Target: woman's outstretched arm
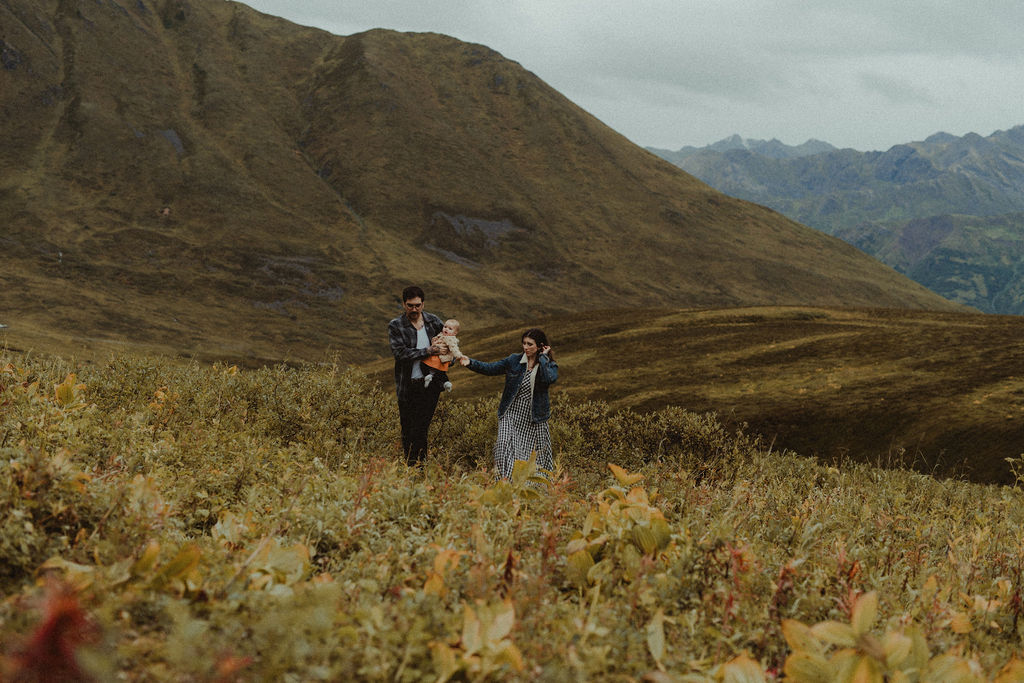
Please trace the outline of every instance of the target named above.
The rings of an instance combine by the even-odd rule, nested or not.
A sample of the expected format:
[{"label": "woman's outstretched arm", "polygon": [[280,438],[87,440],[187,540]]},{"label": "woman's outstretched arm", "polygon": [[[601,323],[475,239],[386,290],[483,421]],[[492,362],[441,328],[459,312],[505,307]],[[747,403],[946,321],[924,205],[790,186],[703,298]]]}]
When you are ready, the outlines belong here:
[{"label": "woman's outstretched arm", "polygon": [[509,360],[517,356],[514,355],[507,358],[494,362],[482,362],[466,357],[460,358],[460,363],[469,369],[480,374],[489,375],[496,375],[505,374],[507,371]]}]

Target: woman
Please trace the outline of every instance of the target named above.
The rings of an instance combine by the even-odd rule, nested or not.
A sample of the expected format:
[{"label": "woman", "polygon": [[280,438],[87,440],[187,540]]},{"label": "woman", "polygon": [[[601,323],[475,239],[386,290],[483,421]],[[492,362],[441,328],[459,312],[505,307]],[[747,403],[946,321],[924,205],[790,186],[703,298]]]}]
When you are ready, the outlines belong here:
[{"label": "woman", "polygon": [[506,374],[505,386],[498,408],[498,434],[494,449],[495,468],[501,478],[511,479],[514,464],[516,460],[528,461],[533,451],[537,453],[536,463],[540,469],[550,470],[554,467],[548,422],[550,411],[548,388],[558,380],[558,369],[547,338],[542,330],[534,328],[524,332],[521,338],[523,354],[515,353],[500,361],[488,363],[462,357],[460,363],[472,371],[486,375]]}]

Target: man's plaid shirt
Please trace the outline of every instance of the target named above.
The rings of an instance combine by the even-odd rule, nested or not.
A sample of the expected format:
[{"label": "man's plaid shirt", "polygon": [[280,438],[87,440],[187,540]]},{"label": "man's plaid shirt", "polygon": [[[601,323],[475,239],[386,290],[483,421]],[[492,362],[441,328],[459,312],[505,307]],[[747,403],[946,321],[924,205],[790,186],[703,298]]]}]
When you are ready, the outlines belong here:
[{"label": "man's plaid shirt", "polygon": [[[411,383],[410,379],[413,363],[430,356],[429,350],[416,348],[417,342],[417,330],[410,322],[405,314],[390,321],[388,328],[390,346],[395,359],[395,376],[396,394],[400,400],[407,397]],[[428,339],[432,339],[443,330],[443,322],[438,316],[423,311],[422,315]]]}]

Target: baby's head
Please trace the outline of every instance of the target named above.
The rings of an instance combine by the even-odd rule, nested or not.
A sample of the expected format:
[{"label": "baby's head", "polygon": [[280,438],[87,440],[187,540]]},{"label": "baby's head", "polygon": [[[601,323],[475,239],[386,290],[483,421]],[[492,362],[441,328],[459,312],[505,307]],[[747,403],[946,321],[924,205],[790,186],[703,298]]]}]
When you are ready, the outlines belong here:
[{"label": "baby's head", "polygon": [[460,324],[458,320],[454,319],[449,319],[445,321],[442,333],[446,335],[453,336],[457,336],[459,332],[460,328]]}]

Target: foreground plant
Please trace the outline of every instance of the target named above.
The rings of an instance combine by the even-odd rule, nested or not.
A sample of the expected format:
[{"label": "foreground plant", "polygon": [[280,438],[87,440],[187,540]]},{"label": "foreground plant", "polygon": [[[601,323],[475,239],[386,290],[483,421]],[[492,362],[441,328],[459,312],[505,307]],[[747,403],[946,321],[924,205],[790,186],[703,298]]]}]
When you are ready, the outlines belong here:
[{"label": "foreground plant", "polygon": [[[977,661],[964,656],[956,649],[933,657],[920,627],[912,624],[877,633],[872,630],[878,615],[878,595],[874,591],[857,596],[853,603],[849,624],[828,620],[809,627],[795,620],[784,620],[782,626],[784,635],[792,650],[785,664],[785,675],[796,683],[856,682],[861,683],[940,681],[951,683],[973,683],[988,680]],[[1009,683],[1024,680],[1024,663],[1013,658],[993,680],[997,683]]]}]

